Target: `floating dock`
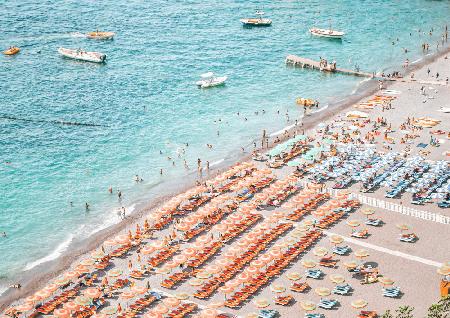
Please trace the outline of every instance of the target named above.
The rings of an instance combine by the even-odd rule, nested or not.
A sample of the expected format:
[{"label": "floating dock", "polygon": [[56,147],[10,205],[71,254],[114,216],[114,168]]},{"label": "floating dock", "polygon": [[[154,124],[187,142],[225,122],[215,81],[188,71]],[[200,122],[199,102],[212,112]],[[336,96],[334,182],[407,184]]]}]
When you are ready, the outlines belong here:
[{"label": "floating dock", "polygon": [[327,66],[321,65],[321,63],[307,58],[304,58],[293,55],[288,55],[285,61],[287,65],[291,65],[296,67],[316,69],[317,70],[332,73],[339,73],[349,75],[364,77],[374,77],[374,74],[357,71],[335,67],[332,66],[332,64],[327,64]]}]

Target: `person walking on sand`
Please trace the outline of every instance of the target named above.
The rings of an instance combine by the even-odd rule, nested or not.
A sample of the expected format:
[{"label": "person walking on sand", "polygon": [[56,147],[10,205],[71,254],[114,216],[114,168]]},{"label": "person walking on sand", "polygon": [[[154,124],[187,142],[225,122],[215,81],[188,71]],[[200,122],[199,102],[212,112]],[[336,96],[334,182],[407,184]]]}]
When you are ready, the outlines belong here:
[{"label": "person walking on sand", "polygon": [[206,170],[209,171],[210,169],[210,164],[208,160],[206,163]]}]

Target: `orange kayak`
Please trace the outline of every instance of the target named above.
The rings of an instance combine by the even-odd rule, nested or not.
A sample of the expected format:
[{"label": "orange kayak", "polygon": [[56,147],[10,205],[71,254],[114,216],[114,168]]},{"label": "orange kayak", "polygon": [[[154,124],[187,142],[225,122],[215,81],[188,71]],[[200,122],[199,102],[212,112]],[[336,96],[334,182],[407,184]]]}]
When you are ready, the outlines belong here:
[{"label": "orange kayak", "polygon": [[20,52],[20,48],[13,46],[15,47],[12,47],[4,51],[3,50],[3,54],[8,55],[14,55]]}]

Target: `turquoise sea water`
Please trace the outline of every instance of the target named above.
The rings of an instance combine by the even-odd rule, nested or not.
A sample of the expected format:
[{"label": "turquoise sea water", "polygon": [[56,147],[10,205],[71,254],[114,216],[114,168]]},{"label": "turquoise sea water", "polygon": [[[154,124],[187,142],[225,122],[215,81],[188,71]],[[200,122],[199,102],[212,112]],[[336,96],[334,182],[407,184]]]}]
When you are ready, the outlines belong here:
[{"label": "turquoise sea water", "polygon": [[[250,152],[252,142],[264,129],[274,132],[292,124],[301,115],[294,99],[299,96],[318,98],[323,106],[353,92],[361,79],[284,67],[284,59],[288,53],[316,59],[320,56],[338,61],[338,65],[350,68],[357,64],[365,71],[378,71],[401,64],[407,57],[412,61],[422,57],[421,42],[430,42],[433,52],[450,12],[450,1],[357,1],[353,0],[331,1],[159,1],[40,1],[24,0],[19,1],[0,1],[0,48],[18,45],[23,51],[15,57],[0,56],[0,232],[6,231],[9,237],[0,239],[0,281],[4,284],[15,279],[20,272],[59,255],[74,241],[88,236],[98,229],[118,221],[115,209],[123,205],[131,208],[138,199],[150,199],[156,195],[154,186],[169,180],[181,180],[188,173],[183,166],[183,159],[194,169],[198,157],[213,163],[228,158],[243,147]],[[56,51],[59,46],[99,51],[108,54],[107,64],[99,65],[72,61],[59,57]],[[225,87],[206,90],[198,90],[194,83],[206,70],[230,77]],[[243,28],[238,19],[253,15],[255,8],[263,8],[274,24],[268,28]],[[330,19],[334,28],[348,33],[342,42],[311,37],[308,32],[310,26],[328,27]],[[97,28],[118,33],[113,41],[88,40],[80,34]],[[124,193],[122,204],[106,191],[110,185]],[[98,126],[62,125],[59,121],[93,124]],[[133,180],[136,173],[145,181],[137,185]],[[179,159],[177,154],[183,146],[187,152]],[[86,213],[84,203],[89,201],[90,211]],[[214,145],[211,151],[206,146],[207,142]],[[289,111],[290,123],[286,119],[285,112]],[[175,160],[175,167],[167,156]],[[404,46],[411,51],[406,55]],[[164,176],[158,175],[162,167]],[[427,34],[433,28],[433,36]]]}]

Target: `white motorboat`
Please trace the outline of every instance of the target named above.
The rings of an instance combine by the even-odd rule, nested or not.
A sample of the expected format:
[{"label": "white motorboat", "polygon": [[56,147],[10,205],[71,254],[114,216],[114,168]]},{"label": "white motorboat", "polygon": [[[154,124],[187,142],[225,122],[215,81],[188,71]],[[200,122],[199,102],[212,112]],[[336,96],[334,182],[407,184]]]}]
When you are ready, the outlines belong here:
[{"label": "white motorboat", "polygon": [[341,39],[345,34],[346,33],[330,29],[311,28],[309,31],[312,34],[316,36],[331,38]]},{"label": "white motorboat", "polygon": [[227,80],[227,76],[217,77],[215,77],[213,72],[209,72],[201,75],[202,80],[196,82],[197,86],[199,86],[199,88],[206,88],[224,85],[226,80]]},{"label": "white motorboat", "polygon": [[78,60],[86,61],[90,62],[101,63],[105,62],[106,58],[106,54],[101,53],[97,52],[89,52],[79,49],[76,50],[64,48],[63,49],[62,47],[58,49],[58,52],[65,57]]},{"label": "white motorboat", "polygon": [[241,23],[243,23],[244,26],[269,26],[272,24],[272,20],[267,18],[264,18],[262,17],[265,13],[262,11],[257,10],[255,14],[258,16],[255,18],[250,18],[240,19]]}]

